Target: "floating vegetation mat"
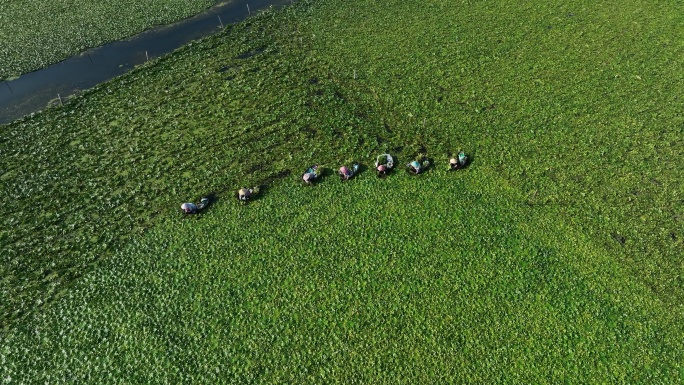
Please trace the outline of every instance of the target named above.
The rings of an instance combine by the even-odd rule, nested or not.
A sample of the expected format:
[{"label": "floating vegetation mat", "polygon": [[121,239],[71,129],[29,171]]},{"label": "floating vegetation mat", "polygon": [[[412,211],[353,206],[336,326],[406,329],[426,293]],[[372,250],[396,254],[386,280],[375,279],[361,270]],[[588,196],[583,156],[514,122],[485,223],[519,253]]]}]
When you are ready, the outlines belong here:
[{"label": "floating vegetation mat", "polygon": [[[684,122],[679,93],[684,88],[682,4],[555,2],[538,3],[425,1],[346,1],[303,1],[279,11],[268,12],[149,63],[59,106],[0,128],[0,224],[0,304],[3,339],[0,361],[5,382],[169,382],[174,383],[329,382],[543,382],[570,379],[580,382],[676,383],[682,380],[684,272],[682,249],[684,234]],[[182,219],[178,206],[213,192],[218,199],[200,218]],[[385,179],[375,177],[370,166],[377,155],[390,152],[399,168]],[[303,187],[299,176],[314,162],[328,171],[316,187]],[[447,160],[462,148],[473,160],[469,168],[449,174]],[[354,162],[363,164],[358,179],[340,183],[334,170]],[[241,206],[233,196],[240,186],[263,186],[254,201]],[[402,165],[423,156],[432,162],[426,174],[408,175]]]}]

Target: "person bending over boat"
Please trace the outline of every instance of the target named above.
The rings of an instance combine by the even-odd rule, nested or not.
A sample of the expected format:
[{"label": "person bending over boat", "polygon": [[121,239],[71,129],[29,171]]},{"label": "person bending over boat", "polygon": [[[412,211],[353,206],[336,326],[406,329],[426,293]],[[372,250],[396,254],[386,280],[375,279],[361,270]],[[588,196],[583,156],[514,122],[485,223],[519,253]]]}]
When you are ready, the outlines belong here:
[{"label": "person bending over boat", "polygon": [[343,181],[351,179],[358,171],[359,167],[357,163],[353,164],[352,168],[350,169],[345,166],[343,166],[339,169],[338,174]]},{"label": "person bending over boat", "polygon": [[302,176],[302,180],[308,185],[312,185],[318,179],[320,175],[319,170],[319,166],[317,165],[312,165],[312,166],[308,168],[304,174]]},{"label": "person bending over boat", "polygon": [[386,176],[388,172],[392,169],[394,165],[392,156],[389,154],[382,154],[377,157],[375,162],[375,166],[378,177],[382,177]]},{"label": "person bending over boat", "polygon": [[209,202],[209,198],[205,197],[201,198],[201,199],[199,204],[195,204],[191,202],[187,203],[183,203],[181,206],[181,209],[184,214],[197,214],[207,206],[208,206]]},{"label": "person bending over boat", "polygon": [[249,188],[243,187],[238,192],[238,198],[239,200],[244,202],[248,201],[251,197],[254,191],[254,189],[253,188]]},{"label": "person bending over boat", "polygon": [[425,170],[430,164],[431,163],[427,160],[423,161],[422,163],[416,160],[414,160],[406,165],[408,169],[408,171],[416,175],[419,174]]},{"label": "person bending over boat", "polygon": [[450,169],[452,170],[456,170],[464,168],[467,164],[468,160],[468,158],[464,152],[460,151],[458,154],[457,158],[451,158],[449,164],[450,162]]}]

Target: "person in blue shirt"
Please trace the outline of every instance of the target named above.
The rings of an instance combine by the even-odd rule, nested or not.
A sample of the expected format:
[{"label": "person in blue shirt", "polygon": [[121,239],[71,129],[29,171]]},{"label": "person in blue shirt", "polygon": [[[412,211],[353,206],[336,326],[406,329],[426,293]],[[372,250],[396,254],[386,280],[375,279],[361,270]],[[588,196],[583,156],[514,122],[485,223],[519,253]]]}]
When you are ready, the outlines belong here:
[{"label": "person in blue shirt", "polygon": [[424,171],[429,166],[430,162],[427,160],[423,161],[422,163],[417,160],[414,160],[406,165],[408,169],[408,171],[416,175],[419,174]]},{"label": "person in blue shirt", "polygon": [[453,158],[451,158],[449,162],[450,164],[450,169],[452,170],[456,170],[464,168],[467,165],[468,159],[467,155],[462,151],[460,151],[457,157]]},{"label": "person in blue shirt", "polygon": [[319,178],[320,174],[319,166],[317,165],[312,165],[312,166],[308,168],[306,172],[302,175],[302,179],[307,185],[311,185]]}]

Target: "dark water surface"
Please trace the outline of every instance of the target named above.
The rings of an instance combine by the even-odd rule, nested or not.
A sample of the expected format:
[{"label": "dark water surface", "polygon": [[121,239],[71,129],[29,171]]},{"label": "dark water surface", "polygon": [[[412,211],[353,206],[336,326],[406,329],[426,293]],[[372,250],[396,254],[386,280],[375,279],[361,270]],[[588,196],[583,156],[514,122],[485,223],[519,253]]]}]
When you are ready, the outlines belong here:
[{"label": "dark water surface", "polygon": [[198,15],[171,25],[153,28],[126,40],[119,41],[89,50],[43,69],[26,74],[15,80],[0,83],[0,124],[6,124],[23,116],[46,108],[49,102],[59,103],[58,95],[65,101],[67,97],[80,91],[88,89],[129,71],[135,66],[168,53],[194,40],[216,33],[221,30],[221,23],[225,25],[243,20],[250,15],[271,6],[280,7],[290,4],[294,0],[233,0],[227,3],[221,3]]}]

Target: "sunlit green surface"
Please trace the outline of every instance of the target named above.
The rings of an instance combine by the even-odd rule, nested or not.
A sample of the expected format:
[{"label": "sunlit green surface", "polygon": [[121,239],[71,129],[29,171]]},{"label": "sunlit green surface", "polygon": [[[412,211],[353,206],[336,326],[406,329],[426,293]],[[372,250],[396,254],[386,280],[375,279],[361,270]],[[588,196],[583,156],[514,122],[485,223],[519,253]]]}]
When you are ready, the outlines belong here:
[{"label": "sunlit green surface", "polygon": [[68,294],[31,322],[10,335],[5,353],[11,365],[9,375],[55,381],[102,381],[231,383],[266,382],[363,382],[502,381],[541,382],[563,378],[574,381],[676,381],[682,356],[678,317],[669,313],[601,249],[567,226],[555,222],[544,210],[531,209],[512,193],[503,198],[490,196],[492,177],[473,168],[459,174],[434,171],[416,178],[404,173],[381,180],[369,173],[345,184],[332,177],[312,189],[288,182],[246,206],[234,201],[221,203],[200,218],[184,219],[179,215],[166,217],[150,232],[132,242],[81,280]]},{"label": "sunlit green surface", "polygon": [[[450,379],[484,382],[680,382],[682,375],[683,226],[682,143],[684,124],[678,101],[682,80],[681,4],[621,3],[526,4],[441,2],[359,2],[306,2],[282,12],[267,14],[99,88],[68,106],[2,128],[0,139],[3,163],[2,293],[3,322],[8,343],[2,354],[13,378],[79,378],[84,381],[110,383],[106,376],[138,382],[346,382],[437,382]],[[438,168],[415,178],[401,171],[383,181],[368,172],[344,185],[333,175],[313,189],[299,185],[298,176],[314,161],[333,169],[356,160],[370,165],[380,151],[396,154],[400,166],[421,152],[431,157]],[[199,220],[180,220],[178,205],[213,191],[221,199]],[[448,154],[461,148],[473,155],[472,167],[453,175],[445,172]],[[266,184],[260,199],[242,207],[231,196],[238,186]]]}]

